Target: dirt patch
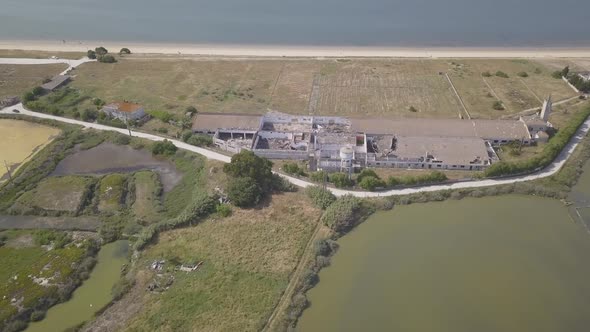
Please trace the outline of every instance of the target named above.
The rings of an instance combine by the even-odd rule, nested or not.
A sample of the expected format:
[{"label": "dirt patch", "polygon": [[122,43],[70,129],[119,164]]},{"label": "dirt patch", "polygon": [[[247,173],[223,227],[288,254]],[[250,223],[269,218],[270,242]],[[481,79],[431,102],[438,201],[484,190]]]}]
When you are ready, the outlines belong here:
[{"label": "dirt patch", "polygon": [[69,230],[73,230],[96,231],[101,223],[100,219],[93,217],[52,217],[30,216],[11,216],[0,216],[0,229],[48,229]]},{"label": "dirt patch", "polygon": [[52,174],[52,176],[67,175],[102,175],[112,173],[130,173],[142,170],[151,170],[159,174],[165,192],[172,190],[180,181],[183,175],[170,161],[157,159],[148,151],[144,150],[136,150],[129,146],[122,146],[109,143],[103,143],[96,147],[90,149],[77,152],[67,157],[60,162]]}]

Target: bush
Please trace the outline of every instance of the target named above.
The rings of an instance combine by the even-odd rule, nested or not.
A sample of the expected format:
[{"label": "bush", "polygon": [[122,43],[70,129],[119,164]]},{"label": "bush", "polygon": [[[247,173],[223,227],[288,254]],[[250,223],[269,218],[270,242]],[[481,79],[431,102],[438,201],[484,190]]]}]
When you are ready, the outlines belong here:
[{"label": "bush", "polygon": [[213,145],[213,139],[209,135],[199,134],[194,134],[196,135],[192,135],[185,141],[189,144],[200,147],[208,147]]},{"label": "bush", "polygon": [[121,51],[120,49],[119,54],[131,54],[131,50],[130,52],[129,48],[121,48]]},{"label": "bush", "polygon": [[38,230],[33,233],[33,239],[36,245],[46,245],[53,244],[54,248],[59,249],[64,247],[72,240],[69,234],[64,232],[60,232],[51,230]]},{"label": "bush", "polygon": [[96,51],[90,50],[88,50],[87,53],[87,57],[90,59],[95,59],[97,58]]},{"label": "bush", "polygon": [[114,142],[115,144],[122,145],[127,145],[131,142],[131,138],[129,136],[121,134],[119,134],[115,137]]},{"label": "bush", "polygon": [[363,204],[362,200],[351,195],[347,195],[338,199],[327,208],[321,218],[323,224],[331,228],[335,232],[341,236],[349,231],[359,223],[372,211]]},{"label": "bush", "polygon": [[414,113],[419,111],[413,106],[410,106],[409,109],[409,111]]},{"label": "bush", "polygon": [[486,72],[483,72],[480,74],[484,77],[490,77],[493,75],[488,71],[484,71]]},{"label": "bush", "polygon": [[493,105],[492,106],[493,109],[496,110],[503,110],[505,109],[501,101],[494,101]]},{"label": "bush", "polygon": [[527,73],[523,71],[516,74],[520,77],[521,77],[525,78],[529,76],[528,73]]},{"label": "bush", "polygon": [[198,113],[198,111],[194,106],[190,106],[185,109],[185,113],[190,113],[191,116]]},{"label": "bush", "polygon": [[326,256],[326,257],[330,256],[337,250],[339,246],[337,242],[329,239],[321,239],[314,242],[314,248],[316,257],[317,256]]},{"label": "bush", "polygon": [[98,55],[106,55],[108,52],[109,51],[105,48],[101,46],[102,47],[96,47],[95,49],[95,53]]},{"label": "bush", "polygon": [[168,123],[175,118],[174,117],[170,112],[155,110],[157,111],[148,111],[147,113],[151,116],[158,119],[163,122],[166,123]]},{"label": "bush", "polygon": [[32,93],[37,97],[42,95],[45,91],[42,87],[38,86],[34,88],[33,87]]},{"label": "bush", "polygon": [[337,188],[348,188],[353,186],[354,182],[350,179],[348,175],[344,173],[332,173],[334,174],[330,174],[329,179],[330,182],[334,184]]},{"label": "bush", "polygon": [[108,55],[104,55],[98,56],[98,61],[104,63],[114,63],[117,61],[114,56],[107,54]]},{"label": "bush", "polygon": [[325,171],[318,171],[310,174],[310,180],[317,183],[323,183],[325,179],[327,182],[328,177],[328,173]]},{"label": "bush", "polygon": [[509,75],[502,71],[497,71],[495,74],[495,76],[503,78],[509,78]]},{"label": "bush", "polygon": [[27,323],[23,321],[19,320],[15,320],[5,325],[3,331],[6,332],[16,332],[24,330],[27,326]]},{"label": "bush", "polygon": [[361,182],[364,178],[371,177],[379,179],[380,178],[373,169],[366,168],[362,170],[357,177],[356,181],[359,182]]},{"label": "bush", "polygon": [[230,205],[224,204],[219,204],[218,206],[217,204],[216,210],[217,214],[222,217],[227,217],[231,215],[232,214],[232,210]]},{"label": "bush", "polygon": [[157,155],[166,155],[170,156],[175,154],[177,150],[177,147],[170,141],[166,139],[162,140],[164,141],[159,141],[154,143],[151,148],[152,154]]},{"label": "bush", "polygon": [[304,170],[300,168],[298,164],[294,162],[287,162],[283,165],[282,169],[284,172],[291,175],[304,176],[305,174]]},{"label": "bush", "polygon": [[164,127],[159,127],[161,128],[157,128],[156,131],[160,133],[166,134],[168,133],[168,129]]},{"label": "bush", "polygon": [[305,189],[306,195],[310,198],[313,204],[320,209],[324,210],[328,207],[335,201],[336,201],[336,197],[328,190],[324,188],[317,186],[310,186]]},{"label": "bush", "polygon": [[394,187],[400,185],[416,185],[434,183],[444,182],[444,181],[448,180],[447,176],[443,173],[439,171],[434,171],[428,174],[417,176],[406,176],[398,178],[392,176],[388,178],[387,183],[388,187]]},{"label": "bush", "polygon": [[554,71],[551,75],[552,77],[556,79],[560,79],[562,78],[561,71]]},{"label": "bush", "polygon": [[99,112],[95,110],[90,109],[86,109],[82,111],[81,116],[80,116],[83,121],[88,122],[95,122],[98,117]]},{"label": "bush", "polygon": [[42,320],[45,316],[46,315],[45,311],[36,310],[31,313],[30,320],[34,322]]},{"label": "bush", "polygon": [[36,100],[35,95],[32,91],[28,91],[23,94],[22,99],[24,103],[32,101]]},{"label": "bush", "polygon": [[123,277],[117,281],[113,286],[111,290],[111,293],[113,297],[113,301],[115,301],[119,300],[133,287],[134,283],[135,283],[133,279],[128,279],[125,277]]},{"label": "bush", "polygon": [[384,181],[380,179],[375,177],[369,176],[370,177],[365,177],[359,182],[359,186],[364,189],[370,191],[374,191],[375,189],[385,187],[385,184],[386,185]]},{"label": "bush", "polygon": [[570,71],[569,68],[569,66],[565,66],[567,67],[564,67],[560,73],[562,77],[567,77]]},{"label": "bush", "polygon": [[250,207],[255,206],[259,202],[261,198],[263,193],[261,189],[257,183],[253,178],[247,177],[238,177],[231,181],[228,187],[228,197],[233,204],[239,207]]}]

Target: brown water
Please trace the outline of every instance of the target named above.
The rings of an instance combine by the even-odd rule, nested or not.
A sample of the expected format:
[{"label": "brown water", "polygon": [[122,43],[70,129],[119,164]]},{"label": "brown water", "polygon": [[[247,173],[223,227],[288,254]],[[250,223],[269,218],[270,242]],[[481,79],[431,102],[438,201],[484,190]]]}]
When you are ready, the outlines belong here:
[{"label": "brown water", "polygon": [[136,150],[129,146],[124,146],[108,143],[104,143],[90,149],[80,151],[68,156],[59,163],[54,171],[51,175],[99,175],[113,173],[122,173],[148,169],[158,173],[165,192],[172,190],[178,184],[182,178],[182,173],[176,169],[175,165],[169,161],[157,159],[147,150]]},{"label": "brown water", "polygon": [[581,224],[574,222],[561,201],[523,196],[504,196],[395,207],[392,211],[376,214],[350,234],[340,240],[341,249],[334,258],[332,266],[320,272],[320,284],[308,293],[312,306],[304,312],[299,325],[299,331],[415,331],[443,332],[528,331],[590,331],[590,237]]}]

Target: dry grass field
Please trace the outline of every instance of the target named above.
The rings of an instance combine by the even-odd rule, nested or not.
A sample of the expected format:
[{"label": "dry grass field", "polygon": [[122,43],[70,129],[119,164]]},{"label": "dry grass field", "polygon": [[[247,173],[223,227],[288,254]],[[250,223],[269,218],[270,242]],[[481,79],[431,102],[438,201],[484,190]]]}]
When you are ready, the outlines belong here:
[{"label": "dry grass field", "polygon": [[67,65],[63,64],[28,65],[14,65],[0,64],[0,100],[6,97],[13,96],[21,96],[26,91],[42,84],[43,80],[58,74],[67,68]]},{"label": "dry grass field", "polygon": [[86,56],[86,54],[82,52],[56,52],[48,51],[26,50],[16,50],[2,49],[0,52],[0,58],[27,58],[46,59],[55,56],[65,59],[79,59],[84,56]]},{"label": "dry grass field", "polygon": [[[543,98],[551,93],[556,101],[573,96],[574,92],[562,81],[551,77],[551,73],[560,63],[546,63],[534,60],[484,59],[291,59],[276,58],[272,59],[155,58],[135,56],[120,58],[116,64],[91,63],[82,65],[76,70],[77,76],[72,85],[95,97],[108,101],[119,100],[131,100],[144,104],[147,110],[164,110],[179,114],[188,106],[195,106],[202,112],[264,113],[269,109],[296,114],[390,117],[451,118],[467,115],[459,99],[463,101],[468,113],[474,118],[501,118],[531,108],[540,106]],[[481,77],[486,70],[493,74],[500,70],[510,77]],[[497,99],[507,107],[501,111],[493,110],[492,105]],[[445,74],[447,74],[457,90],[458,97]],[[527,77],[517,76],[526,71]]]},{"label": "dry grass field", "polygon": [[128,331],[257,331],[261,329],[280,297],[315,227],[321,211],[310,206],[303,193],[286,193],[273,196],[267,207],[245,210],[234,208],[232,216],[221,219],[214,217],[195,226],[166,232],[160,235],[158,243],[147,249],[138,265],[143,270],[137,276],[154,273],[146,269],[154,259],[173,259],[186,263],[203,261],[202,265],[195,273],[174,272],[175,280],[170,289],[160,294],[144,292],[143,308],[126,326]]},{"label": "dry grass field", "polygon": [[36,188],[23,194],[17,201],[14,208],[17,210],[24,210],[28,207],[38,208],[51,211],[58,211],[77,212],[80,208],[88,192],[90,186],[95,180],[91,178],[75,176],[65,176],[63,177],[49,177],[44,179],[38,184]]}]

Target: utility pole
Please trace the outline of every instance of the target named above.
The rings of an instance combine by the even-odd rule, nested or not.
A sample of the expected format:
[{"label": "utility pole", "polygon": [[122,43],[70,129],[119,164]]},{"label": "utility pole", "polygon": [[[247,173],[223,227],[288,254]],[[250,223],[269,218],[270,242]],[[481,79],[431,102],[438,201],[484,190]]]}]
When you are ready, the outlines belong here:
[{"label": "utility pole", "polygon": [[9,180],[12,180],[12,177],[11,173],[10,168],[6,160],[4,160],[4,164],[7,171],[8,177],[9,175]]}]

